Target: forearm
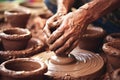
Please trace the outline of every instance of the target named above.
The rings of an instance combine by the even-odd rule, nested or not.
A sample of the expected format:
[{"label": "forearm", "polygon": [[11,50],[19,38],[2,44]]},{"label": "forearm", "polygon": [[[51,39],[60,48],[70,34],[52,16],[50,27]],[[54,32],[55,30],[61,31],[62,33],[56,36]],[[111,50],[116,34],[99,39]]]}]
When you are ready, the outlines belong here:
[{"label": "forearm", "polygon": [[68,13],[74,2],[74,0],[57,0],[58,7],[57,12],[61,12],[65,14]]},{"label": "forearm", "polygon": [[85,17],[86,23],[92,23],[90,22],[94,21],[100,17],[108,13],[118,7],[120,7],[120,3],[119,5],[120,1],[120,0],[92,0],[92,1],[80,7],[77,12],[79,13],[80,12],[84,12],[83,15]]}]

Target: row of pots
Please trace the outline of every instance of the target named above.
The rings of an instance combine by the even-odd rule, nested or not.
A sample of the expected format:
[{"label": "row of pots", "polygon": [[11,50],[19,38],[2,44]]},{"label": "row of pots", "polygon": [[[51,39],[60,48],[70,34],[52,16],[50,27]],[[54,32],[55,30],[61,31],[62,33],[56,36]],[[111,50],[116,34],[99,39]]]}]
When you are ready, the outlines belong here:
[{"label": "row of pots", "polygon": [[101,52],[105,53],[107,60],[108,66],[107,64],[108,71],[110,74],[111,79],[114,80],[120,80],[120,74],[119,76],[120,70],[120,33],[114,33],[107,35],[105,34],[104,30],[98,27],[94,28],[95,27],[91,28],[93,27],[88,27],[88,28],[84,35],[83,34],[83,38],[80,39],[79,47],[82,49],[88,50],[94,52]]},{"label": "row of pots", "polygon": [[[106,42],[108,42],[103,45],[103,49],[107,56],[108,60],[108,61],[112,66],[115,70],[116,69],[119,68],[119,64],[118,60],[119,62],[119,55],[120,51],[118,50],[120,50],[119,45],[120,44],[119,39],[120,34],[119,33],[116,33],[109,35],[106,37]],[[87,33],[83,35],[83,39],[85,39],[82,41],[86,41],[87,39],[87,42],[91,43],[93,44],[91,45],[95,44],[96,46],[98,46],[98,44],[96,45],[95,42],[94,40],[98,41],[98,40],[102,41],[99,39],[102,38],[104,38],[105,34],[105,33],[101,28],[89,27],[88,28],[86,32]],[[13,36],[16,36],[17,35],[17,38],[16,37],[12,37],[12,39],[17,39],[18,39],[18,35],[17,34],[21,35],[23,35],[19,37],[23,37],[24,34],[27,34],[27,36],[29,32],[25,31],[24,33],[24,29],[23,31],[21,28],[19,32],[18,28],[10,28],[12,29],[7,29],[4,31],[3,32],[1,36],[1,38],[5,39],[6,38],[5,33],[6,35],[7,33],[7,38],[11,39],[9,36],[13,34]],[[11,69],[15,69],[11,67],[14,67],[12,66],[9,67],[9,65],[13,63],[14,65],[14,60],[16,63],[16,59],[13,59],[13,62],[11,63],[9,63],[9,61],[11,62],[11,60],[7,61],[2,63],[1,70],[2,71],[2,69],[6,71],[4,67],[3,69],[2,66],[6,66],[6,68]],[[23,74],[21,73],[25,73],[26,69],[25,70],[21,70],[21,67],[20,68],[21,71],[19,73],[19,71],[19,67],[18,69],[18,70],[16,70],[15,71],[16,74],[12,74],[14,75],[18,75],[17,76],[17,77],[18,79],[19,80],[18,76],[21,77],[19,76]],[[8,74],[7,77],[10,77],[9,78],[9,79],[14,80],[17,80],[16,77],[16,76],[15,77],[15,79],[13,77],[13,76],[12,77],[13,79],[11,79],[10,76],[8,76],[10,74],[14,72],[7,72]],[[3,72],[5,71],[1,72],[2,75],[5,76],[5,78],[3,77],[3,80],[5,80],[9,80],[7,79],[6,78],[6,76],[6,75],[3,75],[7,73]],[[22,61],[22,64],[18,65],[20,64],[17,65],[19,66],[15,65],[15,67],[18,67],[21,65],[21,66],[25,66],[23,64],[24,61]],[[95,48],[97,48],[95,47],[90,49],[93,50]],[[88,43],[86,45],[90,45]],[[38,67],[40,67],[39,65],[37,68],[38,70]],[[27,39],[30,39],[30,35],[29,38]],[[90,42],[90,38],[91,39],[93,40],[91,40]],[[93,43],[91,42],[91,41],[94,41],[93,42]],[[79,46],[81,46],[80,43]],[[12,47],[11,45],[10,49]],[[33,79],[30,77],[29,77],[29,78]],[[22,59],[25,60],[27,59]],[[118,62],[118,64],[116,63],[117,62]],[[32,68],[35,69],[36,69],[36,68]],[[23,78],[21,79],[22,80],[23,80]],[[5,34],[3,34],[4,32]],[[100,38],[98,38],[99,36]],[[83,44],[85,45],[85,43]],[[30,64],[32,64],[31,62]],[[26,63],[25,65],[27,65]],[[38,80],[37,78],[36,80]],[[21,32],[23,33],[20,33]],[[26,32],[28,33],[25,33]],[[87,51],[87,48],[86,49]],[[16,72],[17,71],[18,71],[18,72]]]},{"label": "row of pots", "polygon": [[[3,47],[3,52],[4,53],[0,52],[0,58],[1,60],[4,56],[6,61],[2,62],[2,64],[0,66],[0,80],[43,80],[44,77],[43,76],[46,71],[47,73],[47,68],[46,64],[39,60],[34,59],[30,58],[16,58],[18,57],[22,57],[19,55],[24,55],[24,56],[26,55],[26,51],[24,49],[27,47],[28,43],[32,37],[31,33],[28,29],[18,28],[8,28],[1,30],[0,35],[0,36]],[[9,57],[9,56],[13,56],[11,60]],[[28,54],[30,52],[29,49],[27,50]],[[39,45],[38,42],[37,45]],[[35,44],[34,48],[36,46]],[[34,51],[34,49],[31,50]],[[7,59],[8,57],[9,59],[9,60]],[[14,58],[16,59],[13,59]]]},{"label": "row of pots", "polygon": [[1,38],[0,44],[1,42],[0,46],[2,47],[0,51],[0,63],[7,60],[15,58],[26,57],[28,57],[40,52],[45,48],[43,48],[44,46],[43,42],[38,39],[34,38],[32,38],[32,34],[31,33],[28,29],[11,27],[12,28],[6,28],[1,30],[0,33],[0,40]]},{"label": "row of pots", "polygon": [[[35,63],[33,59],[29,58],[18,58],[14,59],[8,60],[2,63],[0,67],[1,67],[0,70],[0,74],[2,75],[1,79],[4,80],[34,80],[32,79],[37,80],[43,80],[43,78],[42,78],[44,74],[47,70],[47,68],[45,64],[43,63],[36,62]],[[52,67],[48,67],[54,71],[54,69],[51,65],[51,64],[57,67],[56,62],[57,61],[57,65],[58,64],[63,67],[66,65],[67,68],[68,68],[67,66],[71,65],[72,66],[73,64],[73,67],[79,67],[81,63],[79,63],[79,61],[72,57],[70,58],[68,57],[64,58],[64,57],[62,58],[57,56],[56,55],[57,59],[61,59],[59,60],[57,60],[53,58],[51,58],[51,63],[48,62],[48,66],[50,66]],[[25,29],[15,28],[11,28],[3,30],[2,34],[0,35],[2,39],[11,39],[11,38],[14,39],[16,40],[16,37],[10,37],[12,38],[8,37],[11,36],[22,35],[23,38],[23,35],[28,35],[28,32],[26,31],[27,33],[24,32]],[[101,57],[85,51],[85,52],[83,50],[83,53],[88,53],[90,54],[88,55],[94,55],[91,57],[93,57],[100,62],[101,65],[97,64],[97,63],[96,61],[96,65],[99,65],[99,67],[95,68],[98,69],[98,72],[97,71],[96,69],[94,74],[95,75],[99,74],[101,75],[103,73],[104,63]],[[83,77],[80,77],[80,75],[73,75],[78,77],[75,78],[78,80],[81,78],[81,79],[85,79],[92,78],[89,80],[91,80],[99,76],[96,76],[96,77],[91,74],[87,75],[89,76],[84,75]],[[71,70],[69,73],[69,68],[67,72],[71,75],[63,75],[65,76],[63,78],[67,79],[71,78],[69,79],[73,78],[73,80],[74,80],[74,79],[71,74],[72,74]],[[89,28],[91,29],[90,31],[88,30],[91,34],[93,29],[93,33],[95,31],[99,31],[100,28],[99,28],[96,30],[97,29],[93,27]],[[86,64],[90,62],[90,63],[93,62],[91,63],[95,62],[92,60],[88,60]],[[58,67],[59,69],[64,70],[64,68]],[[8,50],[12,50],[11,47],[9,48],[6,49]],[[63,63],[65,64],[59,64],[59,63],[59,61]],[[77,73],[81,73],[82,72],[78,70]],[[97,33],[97,35],[99,34],[101,33]],[[40,61],[40,62],[42,61],[38,60],[36,61]],[[73,68],[73,72],[74,74],[74,70]],[[19,39],[21,39],[21,36],[20,37]],[[103,32],[104,31],[100,30],[101,31]],[[42,66],[43,64],[45,65],[43,66]],[[100,73],[97,73],[99,72],[100,70]],[[55,71],[56,76],[57,75]],[[64,74],[64,73],[65,72],[61,73]],[[85,65],[84,62],[83,64]],[[92,64],[91,67],[92,69]],[[59,76],[61,75],[60,73]],[[70,59],[70,63],[69,61]],[[72,63],[71,61],[72,59]],[[87,72],[86,74],[88,74]],[[59,79],[61,79],[60,77]],[[102,34],[103,36],[103,33]],[[13,49],[14,51],[14,48]],[[87,68],[87,65],[86,66]],[[93,71],[94,73],[94,70]]]},{"label": "row of pots", "polygon": [[[43,5],[43,2],[30,2],[16,3],[13,2],[12,4],[12,2],[8,3],[2,2],[4,3],[0,3],[1,8],[3,8],[3,10],[0,10],[0,22],[4,23],[3,22],[5,21],[11,24],[11,26],[16,27],[20,27],[25,28],[27,23],[28,23],[28,21],[31,17],[36,16],[40,16],[42,18],[48,18],[53,15],[52,14],[46,7],[44,3]],[[7,7],[9,9],[4,9]],[[9,8],[10,6],[10,10]],[[9,6],[6,6],[7,5]]]},{"label": "row of pots", "polygon": [[104,52],[106,55],[108,63],[107,65],[108,69],[108,72],[111,80],[120,80],[120,74],[119,76],[120,72],[120,33],[113,33],[109,35],[106,37],[106,44],[105,42],[102,48]]}]

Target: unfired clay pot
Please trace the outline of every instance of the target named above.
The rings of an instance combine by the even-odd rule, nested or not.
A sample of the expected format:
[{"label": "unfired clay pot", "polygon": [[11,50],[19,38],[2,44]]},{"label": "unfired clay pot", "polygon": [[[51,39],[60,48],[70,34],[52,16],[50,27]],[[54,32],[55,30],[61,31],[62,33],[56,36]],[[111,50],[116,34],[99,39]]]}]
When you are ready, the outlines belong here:
[{"label": "unfired clay pot", "polygon": [[19,4],[21,5],[19,6],[21,6],[30,10],[32,15],[36,15],[43,14],[44,12],[44,14],[48,11],[50,11],[45,9],[47,9],[45,5],[41,2],[23,2]]},{"label": "unfired clay pot", "polygon": [[120,80],[120,68],[118,69],[117,69],[113,72],[112,76],[112,80]]},{"label": "unfired clay pot", "polygon": [[115,69],[120,68],[120,41],[116,41],[114,42],[109,42],[104,44],[103,46],[103,50],[107,56],[108,62],[109,63],[110,63],[113,69]]},{"label": "unfired clay pot", "polygon": [[30,16],[30,11],[25,9],[12,9],[14,10],[5,11],[4,16],[5,14],[5,20],[9,23],[10,23],[12,27],[17,27],[26,28],[26,26]]},{"label": "unfired clay pot", "polygon": [[29,8],[36,9],[40,8],[38,9],[42,8],[41,3],[39,2],[24,2],[19,4],[21,5],[19,6],[23,6]]},{"label": "unfired clay pot", "polygon": [[106,42],[116,41],[120,41],[120,33],[112,33],[108,35],[107,35],[105,39]]},{"label": "unfired clay pot", "polygon": [[87,30],[86,31],[80,39],[79,43],[79,47],[82,49],[88,50],[96,52],[99,50],[102,44],[103,39],[105,35],[105,32],[102,28],[98,27],[88,26]]},{"label": "unfired clay pot", "polygon": [[[82,50],[74,50],[71,54],[67,56],[68,55],[60,56],[56,55],[52,55],[46,62],[46,63],[48,67],[48,72],[44,75],[47,75],[53,78],[52,80],[95,80],[100,78],[103,73],[104,75],[104,62],[102,58],[100,56],[88,51]],[[47,56],[49,55],[47,54],[43,54]]]},{"label": "unfired clay pot", "polygon": [[25,49],[27,45],[29,40],[30,40],[32,36],[30,31],[28,29],[16,28],[9,28],[1,30],[0,34],[0,38],[2,39],[3,46],[5,50],[20,50]]},{"label": "unfired clay pot", "polygon": [[47,66],[42,62],[41,61],[29,58],[16,58],[18,59],[13,59],[3,62],[0,66],[0,72],[2,76],[1,80],[44,80],[43,77],[44,73],[47,72]]},{"label": "unfired clay pot", "polygon": [[34,55],[43,51],[44,50],[45,50],[43,42],[38,39],[34,38],[32,38],[28,43],[27,47],[25,49],[21,50],[13,50],[15,51],[11,50],[13,51],[5,50],[7,51],[1,50],[0,51],[0,63],[4,62],[5,61],[10,59],[21,58],[30,57]]}]

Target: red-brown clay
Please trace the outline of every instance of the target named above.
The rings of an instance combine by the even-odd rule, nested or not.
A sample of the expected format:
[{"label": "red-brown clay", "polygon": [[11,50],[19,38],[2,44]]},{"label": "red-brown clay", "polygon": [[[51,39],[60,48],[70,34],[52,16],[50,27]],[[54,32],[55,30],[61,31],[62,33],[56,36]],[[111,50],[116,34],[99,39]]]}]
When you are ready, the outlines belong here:
[{"label": "red-brown clay", "polygon": [[46,63],[48,67],[48,72],[45,74],[50,76],[53,77],[53,80],[93,80],[97,79],[103,74],[104,70],[104,62],[102,58],[98,55],[88,51],[82,50],[74,50],[69,57],[58,56],[54,55],[54,58],[49,58],[46,62]]},{"label": "red-brown clay", "polygon": [[109,42],[104,44],[103,46],[103,50],[107,56],[108,61],[112,66],[113,69],[116,69],[120,67],[120,61],[119,63],[120,59],[120,41],[116,41],[114,42]]},{"label": "red-brown clay", "polygon": [[21,5],[19,6],[23,6],[29,8],[36,9],[40,8],[38,9],[42,8],[42,7],[40,2],[31,2],[33,3],[29,2],[24,2],[19,4]]},{"label": "red-brown clay", "polygon": [[41,61],[29,58],[16,58],[18,59],[13,59],[3,62],[0,66],[0,72],[2,76],[1,80],[44,80],[43,77],[45,72],[47,72],[47,66],[42,62]]},{"label": "red-brown clay", "polygon": [[112,33],[108,35],[107,35],[105,39],[106,42],[116,41],[120,41],[120,33]]},{"label": "red-brown clay", "polygon": [[3,29],[0,33],[0,37],[2,40],[3,46],[5,50],[20,50],[25,49],[27,45],[29,40],[30,40],[32,36],[30,31],[28,29],[16,28],[6,28],[8,29]]},{"label": "red-brown clay", "polygon": [[118,69],[117,69],[113,72],[112,76],[112,80],[120,80],[120,68]]},{"label": "red-brown clay", "polygon": [[10,59],[19,58],[29,57],[34,55],[44,50],[44,46],[42,42],[43,41],[37,40],[39,39],[32,38],[28,43],[27,47],[23,50],[19,50],[9,51],[10,50],[5,51],[1,50],[0,53],[0,62],[2,62]]},{"label": "red-brown clay", "polygon": [[100,27],[88,26],[88,27],[85,33],[83,35],[81,39],[80,37],[79,46],[82,50],[83,49],[93,51],[95,52],[99,50],[102,44],[103,39],[105,35],[105,31],[101,28]]},{"label": "red-brown clay", "polygon": [[12,27],[17,27],[26,28],[26,26],[30,16],[30,11],[20,8],[21,9],[15,9],[7,11],[6,10],[4,14],[5,16],[5,20],[9,23],[10,23]]}]

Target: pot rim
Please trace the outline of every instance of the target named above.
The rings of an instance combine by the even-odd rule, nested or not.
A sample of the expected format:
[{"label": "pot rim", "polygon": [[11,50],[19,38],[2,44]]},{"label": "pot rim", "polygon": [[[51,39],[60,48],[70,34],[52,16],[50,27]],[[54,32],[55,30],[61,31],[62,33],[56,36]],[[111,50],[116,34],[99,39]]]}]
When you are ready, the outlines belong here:
[{"label": "pot rim", "polygon": [[[37,74],[41,75],[47,72],[47,65],[39,60],[31,58],[15,58],[17,59],[12,59],[4,62],[0,65],[0,69],[1,73],[5,74],[4,75],[13,77],[17,78],[21,77],[25,77]],[[10,70],[5,67],[5,64],[10,62],[14,62],[15,61],[28,61],[38,63],[40,66],[40,68],[30,71],[18,71]]]},{"label": "pot rim", "polygon": [[[11,40],[21,40],[30,39],[32,36],[31,32],[27,29],[19,28],[7,28],[2,30],[1,29],[0,36],[2,39]],[[20,34],[19,36],[15,34],[16,35],[10,35],[3,32],[6,31],[11,31],[9,30],[14,31],[19,31],[20,33],[20,31],[24,33],[25,34]]]},{"label": "pot rim", "polygon": [[115,79],[118,75],[119,77],[120,69],[120,68],[119,68],[115,70],[112,75],[113,79]]},{"label": "pot rim", "polygon": [[28,57],[41,51],[42,49],[43,51],[44,46],[42,42],[42,41],[39,40],[35,38],[33,38],[29,41],[36,41],[36,44],[31,47],[24,49],[26,50],[22,50],[8,51],[10,50],[4,51],[0,51],[0,58],[4,60],[9,60],[10,59],[17,58]]},{"label": "pot rim", "polygon": [[115,42],[110,42],[104,43],[102,48],[104,52],[108,55],[113,56],[120,57],[120,50],[113,47],[111,45],[115,44],[119,45],[120,43],[120,41],[113,41]]},{"label": "pot rim", "polygon": [[92,26],[88,27],[86,31],[89,30],[98,31],[96,33],[92,34],[83,34],[82,38],[94,38],[92,37],[97,38],[105,36],[105,31],[100,27],[90,27]]},{"label": "pot rim", "polygon": [[114,41],[120,41],[120,39],[115,38],[112,36],[120,36],[120,33],[112,33],[108,35],[107,35],[105,39],[107,42]]},{"label": "pot rim", "polygon": [[[8,10],[4,11],[4,15],[10,15],[8,16],[13,15],[19,15],[17,14],[22,15],[30,15],[30,13],[31,15],[30,10],[22,8],[15,8]],[[10,11],[16,11],[21,13],[14,13]]]},{"label": "pot rim", "polygon": [[25,7],[33,9],[38,9],[42,8],[41,4],[43,3],[37,2],[22,2],[18,5]]}]

